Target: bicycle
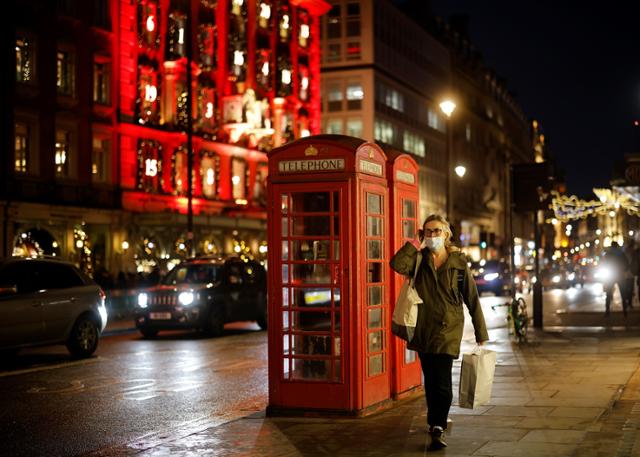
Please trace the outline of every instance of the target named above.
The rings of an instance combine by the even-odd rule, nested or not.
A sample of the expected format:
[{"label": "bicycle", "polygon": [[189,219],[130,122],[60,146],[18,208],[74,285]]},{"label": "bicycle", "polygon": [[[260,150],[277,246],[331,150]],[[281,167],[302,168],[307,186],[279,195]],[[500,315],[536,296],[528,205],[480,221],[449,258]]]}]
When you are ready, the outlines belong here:
[{"label": "bicycle", "polygon": [[525,301],[522,297],[518,297],[509,302],[493,305],[491,307],[494,312],[499,307],[507,306],[507,320],[509,327],[509,333],[515,335],[519,343],[526,341],[528,322],[529,318],[528,317],[527,306]]}]

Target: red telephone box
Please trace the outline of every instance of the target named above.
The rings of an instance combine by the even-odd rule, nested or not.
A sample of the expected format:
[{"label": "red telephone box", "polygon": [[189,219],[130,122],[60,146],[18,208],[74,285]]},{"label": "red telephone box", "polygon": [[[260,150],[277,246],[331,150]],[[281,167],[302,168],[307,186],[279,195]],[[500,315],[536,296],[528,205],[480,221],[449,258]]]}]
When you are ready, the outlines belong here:
[{"label": "red telephone box", "polygon": [[269,155],[269,212],[268,217],[269,261],[269,414],[297,411],[326,411],[362,415],[376,409],[382,403],[390,400],[389,292],[390,284],[388,221],[388,197],[385,154],[377,145],[355,138],[337,135],[320,135],[301,139],[273,150]]},{"label": "red telephone box", "polygon": [[[388,180],[391,221],[390,226],[391,253],[394,253],[407,242],[415,238],[420,223],[418,219],[419,205],[418,166],[414,159],[407,154],[398,153],[393,151],[387,151],[387,176]],[[392,377],[391,392],[394,399],[401,398],[410,394],[422,384],[422,373],[420,363],[416,352],[408,349],[406,342],[394,336],[390,332],[392,361]],[[401,275],[393,274],[389,283],[391,288],[391,314],[404,279]],[[388,327],[390,329],[391,316]]]}]

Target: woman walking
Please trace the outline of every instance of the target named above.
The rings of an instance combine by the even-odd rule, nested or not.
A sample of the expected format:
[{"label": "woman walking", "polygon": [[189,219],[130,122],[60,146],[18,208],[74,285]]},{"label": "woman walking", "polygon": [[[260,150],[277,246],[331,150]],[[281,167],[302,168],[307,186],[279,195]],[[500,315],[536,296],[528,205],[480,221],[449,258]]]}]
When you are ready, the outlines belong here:
[{"label": "woman walking", "polygon": [[422,252],[422,258],[414,286],[423,301],[419,308],[418,317],[414,337],[407,347],[418,352],[424,377],[427,408],[427,421],[431,438],[430,451],[447,447],[444,436],[447,425],[447,418],[453,397],[452,388],[452,364],[454,359],[459,357],[464,324],[463,301],[468,308],[474,328],[477,343],[481,345],[489,339],[476,286],[464,255],[459,249],[451,245],[451,231],[448,223],[444,217],[433,214],[426,219],[417,239],[410,243],[406,243],[391,259],[391,267],[397,272],[406,276],[413,276],[418,251]]}]

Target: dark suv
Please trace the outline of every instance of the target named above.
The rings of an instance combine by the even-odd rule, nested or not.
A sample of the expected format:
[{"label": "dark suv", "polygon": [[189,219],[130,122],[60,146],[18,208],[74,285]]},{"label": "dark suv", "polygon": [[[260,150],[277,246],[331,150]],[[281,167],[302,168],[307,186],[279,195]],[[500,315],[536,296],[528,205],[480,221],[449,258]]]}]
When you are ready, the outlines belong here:
[{"label": "dark suv", "polygon": [[511,285],[511,280],[509,272],[509,266],[505,262],[497,260],[489,260],[472,263],[471,270],[479,293],[486,292],[493,292],[496,296],[507,295],[510,293]]},{"label": "dark suv", "polygon": [[0,260],[0,352],[15,352],[24,347],[64,343],[74,357],[88,357],[96,350],[100,336],[107,323],[107,313],[105,305],[105,294],[95,282],[70,263],[54,259],[14,257]]},{"label": "dark suv", "polygon": [[135,324],[144,337],[155,337],[160,330],[181,329],[200,329],[213,337],[221,334],[225,323],[236,321],[256,321],[262,329],[267,329],[267,290],[265,269],[258,262],[238,257],[212,258],[207,257],[187,260],[176,266],[161,280],[159,285],[142,291],[138,295],[138,303]]}]

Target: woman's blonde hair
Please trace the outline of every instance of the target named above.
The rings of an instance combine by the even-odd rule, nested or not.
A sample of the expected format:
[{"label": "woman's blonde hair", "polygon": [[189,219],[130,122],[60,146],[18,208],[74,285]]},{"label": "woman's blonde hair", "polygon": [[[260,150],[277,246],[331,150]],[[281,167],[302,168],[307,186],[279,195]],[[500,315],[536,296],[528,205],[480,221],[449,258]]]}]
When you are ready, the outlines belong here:
[{"label": "woman's blonde hair", "polygon": [[425,226],[428,222],[435,221],[440,222],[444,227],[443,231],[445,232],[445,244],[446,250],[450,252],[460,250],[452,244],[452,238],[453,234],[450,225],[448,221],[444,216],[437,214],[432,214],[427,217],[423,223],[422,227],[423,231]]}]

